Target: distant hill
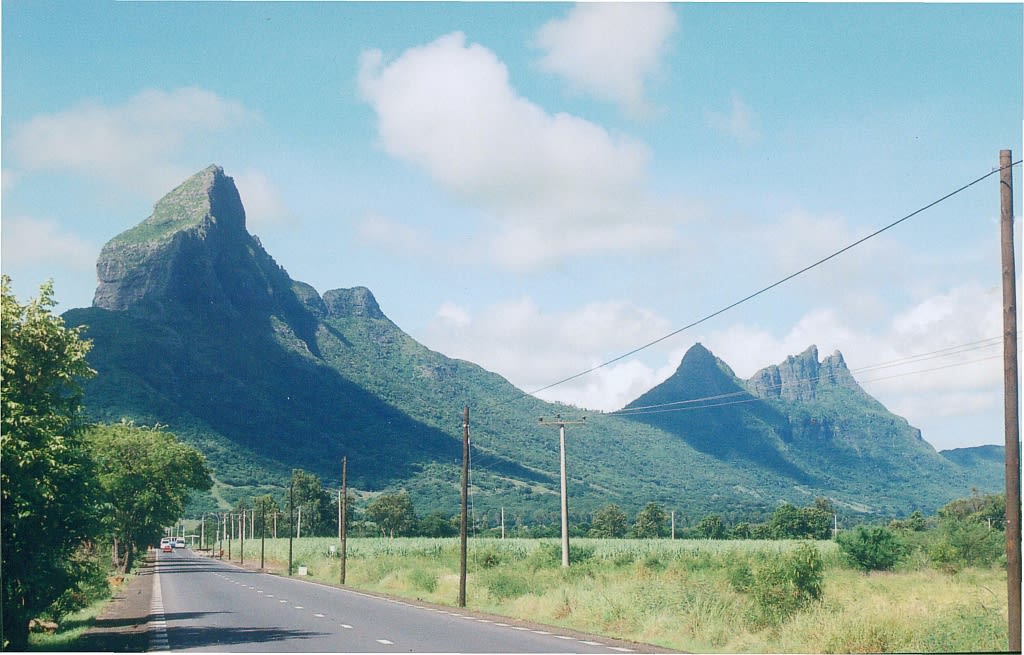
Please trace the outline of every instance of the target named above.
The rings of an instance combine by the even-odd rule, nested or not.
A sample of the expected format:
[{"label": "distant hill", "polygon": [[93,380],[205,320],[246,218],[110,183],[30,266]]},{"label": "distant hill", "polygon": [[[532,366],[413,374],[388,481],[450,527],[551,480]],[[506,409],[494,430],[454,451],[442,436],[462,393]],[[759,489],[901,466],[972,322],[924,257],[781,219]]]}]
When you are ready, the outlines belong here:
[{"label": "distant hill", "polygon": [[[500,376],[469,362],[449,358],[416,342],[387,317],[368,288],[354,287],[318,292],[307,284],[292,280],[246,229],[244,208],[232,179],[214,165],[191,177],[157,203],[151,216],[104,245],[97,266],[99,282],[92,307],[64,313],[68,325],[85,325],[94,344],[88,360],[100,374],[86,385],[86,405],[94,419],[162,423],[207,454],[219,483],[200,507],[259,492],[281,493],[292,468],[304,468],[337,487],[341,456],[348,456],[349,485],[363,491],[406,488],[419,511],[457,512],[463,407],[471,407],[473,497],[476,516],[495,518],[502,507],[512,525],[558,522],[558,432],[538,423],[538,416],[582,415],[584,411],[531,398]],[[819,364],[814,349],[743,382],[701,345],[688,352],[675,376],[631,404],[625,414],[588,413],[587,425],[569,428],[570,513],[578,520],[611,501],[632,512],[652,501],[678,511],[682,522],[716,511],[729,520],[760,520],[782,500],[802,504],[827,495],[849,511],[900,514],[919,508],[930,510],[989,483],[969,476],[975,470],[939,456],[913,429],[858,388],[840,358]],[[720,396],[728,402],[702,401],[701,410],[642,414],[641,406]],[[802,366],[815,373],[793,373]]]},{"label": "distant hill", "polygon": [[984,490],[990,493],[1001,492],[1005,487],[1005,447],[996,445],[985,445],[973,447],[952,449],[940,451],[940,455],[962,468],[973,482],[977,484],[980,490]]}]

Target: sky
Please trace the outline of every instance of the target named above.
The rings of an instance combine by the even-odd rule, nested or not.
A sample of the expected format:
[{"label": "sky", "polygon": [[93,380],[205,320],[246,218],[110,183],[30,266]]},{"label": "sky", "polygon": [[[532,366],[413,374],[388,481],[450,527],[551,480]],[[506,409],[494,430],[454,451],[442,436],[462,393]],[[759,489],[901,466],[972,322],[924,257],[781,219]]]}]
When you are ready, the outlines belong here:
[{"label": "sky", "polygon": [[[148,217],[159,198],[208,164],[220,164],[240,189],[249,229],[290,276],[320,290],[367,286],[396,325],[433,350],[481,364],[529,393],[612,360],[616,361],[537,394],[594,411],[617,410],[672,374],[694,342],[705,345],[743,378],[816,345],[822,358],[838,350],[863,388],[917,428],[936,449],[1003,443],[999,176],[995,174],[753,299],[706,318],[996,170],[1001,148],[1023,153],[1022,4],[630,3],[81,2],[5,0],[2,4],[2,200],[0,207],[0,264],[23,301],[52,278],[59,311],[91,305],[98,253],[105,242]],[[674,335],[629,357],[615,358],[676,331]],[[1014,215],[1022,214],[1017,182]]]}]

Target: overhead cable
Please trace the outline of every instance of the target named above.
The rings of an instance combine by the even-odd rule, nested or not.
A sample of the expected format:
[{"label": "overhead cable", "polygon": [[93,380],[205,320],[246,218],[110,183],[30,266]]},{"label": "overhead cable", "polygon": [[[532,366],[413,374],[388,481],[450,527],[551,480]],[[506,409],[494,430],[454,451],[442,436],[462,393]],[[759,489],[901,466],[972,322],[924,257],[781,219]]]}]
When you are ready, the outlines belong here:
[{"label": "overhead cable", "polygon": [[[595,366],[527,393],[527,395],[534,395],[589,374],[642,351],[722,314],[763,294],[823,264],[943,202],[970,188],[1002,170],[997,168],[945,195],[869,234],[821,259],[720,309],[654,340]],[[1020,164],[1022,160],[1010,164],[1010,167]]]}]

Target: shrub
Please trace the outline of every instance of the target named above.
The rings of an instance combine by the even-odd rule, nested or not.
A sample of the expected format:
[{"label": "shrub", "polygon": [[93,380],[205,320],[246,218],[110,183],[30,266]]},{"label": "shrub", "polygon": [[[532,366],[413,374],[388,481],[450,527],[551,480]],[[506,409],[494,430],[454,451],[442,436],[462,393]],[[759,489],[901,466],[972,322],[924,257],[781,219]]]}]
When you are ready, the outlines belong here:
[{"label": "shrub", "polygon": [[817,549],[812,544],[801,544],[798,548],[789,553],[768,556],[761,558],[754,568],[745,570],[741,567],[730,573],[730,581],[737,590],[749,589],[756,603],[759,614],[757,622],[772,625],[777,625],[822,596],[823,564]]},{"label": "shrub", "polygon": [[424,591],[428,593],[432,593],[436,590],[438,578],[436,573],[419,568],[415,568],[409,574],[409,579],[412,585],[417,589]]},{"label": "shrub", "polygon": [[498,601],[514,598],[525,595],[531,590],[531,586],[527,581],[520,577],[503,571],[497,571],[487,577],[485,584],[491,597]]},{"label": "shrub", "polygon": [[880,526],[857,526],[853,532],[846,532],[839,535],[836,540],[842,553],[849,563],[865,572],[876,570],[890,570],[897,564],[906,552],[905,546],[892,531]]}]

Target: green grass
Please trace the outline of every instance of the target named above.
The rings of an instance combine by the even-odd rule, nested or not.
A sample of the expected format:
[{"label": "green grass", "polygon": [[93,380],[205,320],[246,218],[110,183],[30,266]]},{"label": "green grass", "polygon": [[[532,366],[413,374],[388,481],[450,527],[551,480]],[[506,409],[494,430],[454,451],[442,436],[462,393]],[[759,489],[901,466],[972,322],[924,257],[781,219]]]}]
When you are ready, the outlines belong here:
[{"label": "green grass", "polygon": [[80,650],[77,646],[78,641],[95,622],[96,618],[111,598],[107,597],[94,601],[88,606],[61,619],[58,624],[60,628],[54,633],[30,633],[28,651],[39,652],[59,652]]},{"label": "green grass", "polygon": [[[573,563],[569,569],[561,568],[559,540],[473,539],[469,541],[467,595],[470,609],[688,651],[713,652],[930,652],[1006,650],[1006,575],[1003,569],[968,569],[951,576],[929,568],[865,575],[843,564],[836,544],[816,541],[825,569],[823,598],[776,625],[762,624],[754,598],[730,585],[729,575],[735,566],[796,548],[800,541],[607,540],[577,539],[572,542]],[[347,584],[362,589],[454,606],[458,595],[458,539],[360,538],[348,540]],[[328,553],[336,538],[306,538],[292,542],[294,564],[307,566],[311,577],[331,584],[339,581],[339,558]],[[288,541],[281,539],[266,541],[267,567],[283,575],[287,565]],[[245,542],[247,564],[259,564],[259,539]],[[237,541],[232,552],[238,561]]]}]

